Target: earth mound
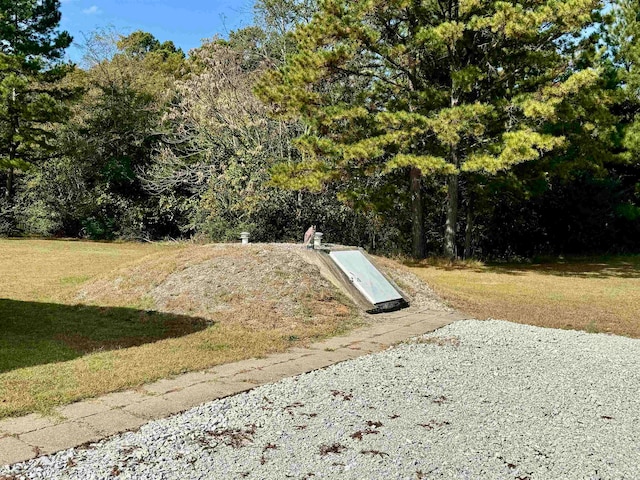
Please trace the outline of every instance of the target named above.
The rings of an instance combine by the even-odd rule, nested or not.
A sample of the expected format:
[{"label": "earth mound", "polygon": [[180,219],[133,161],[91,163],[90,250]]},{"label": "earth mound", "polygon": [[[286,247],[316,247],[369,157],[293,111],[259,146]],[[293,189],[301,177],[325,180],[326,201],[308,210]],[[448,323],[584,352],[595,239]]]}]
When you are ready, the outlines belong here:
[{"label": "earth mound", "polygon": [[[285,244],[213,244],[215,245],[188,246],[168,254],[156,254],[112,275],[84,284],[76,293],[74,301],[97,305],[126,306],[196,317],[257,330],[270,329],[295,329],[300,326],[310,327],[332,321],[339,322],[363,317],[352,301],[328,279],[323,276],[316,265],[309,263],[307,254],[299,245]],[[409,298],[413,308],[440,310],[447,309],[428,286],[400,264],[392,260],[376,257],[376,261]]]},{"label": "earth mound", "polygon": [[75,301],[90,304],[116,306],[128,306],[202,318],[226,324],[234,324],[255,330],[284,328],[293,330],[302,322],[308,327],[315,323],[325,323],[330,317],[340,321],[357,315],[348,299],[342,296],[318,271],[289,249],[259,244],[246,246],[223,244],[217,245],[189,246],[169,254],[153,255],[112,275],[85,284],[76,292]]}]

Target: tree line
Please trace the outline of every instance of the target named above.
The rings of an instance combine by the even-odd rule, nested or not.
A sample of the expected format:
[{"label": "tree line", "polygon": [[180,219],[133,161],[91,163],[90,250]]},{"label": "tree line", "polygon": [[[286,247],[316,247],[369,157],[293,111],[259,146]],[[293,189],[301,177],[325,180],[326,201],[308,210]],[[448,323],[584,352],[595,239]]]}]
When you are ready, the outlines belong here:
[{"label": "tree line", "polygon": [[485,2],[481,0],[257,0],[253,25],[209,40],[188,53],[141,30],[126,35],[112,30],[97,31],[85,40],[85,56],[81,66],[62,61],[72,38],[60,29],[59,0],[0,0],[0,234],[139,240],[197,237],[217,241],[233,240],[245,229],[257,241],[297,240],[308,226],[315,223],[329,241],[363,246],[379,252],[427,256],[509,258],[549,254],[637,252],[640,235],[640,0],[619,0],[605,5],[596,0],[538,0]]}]

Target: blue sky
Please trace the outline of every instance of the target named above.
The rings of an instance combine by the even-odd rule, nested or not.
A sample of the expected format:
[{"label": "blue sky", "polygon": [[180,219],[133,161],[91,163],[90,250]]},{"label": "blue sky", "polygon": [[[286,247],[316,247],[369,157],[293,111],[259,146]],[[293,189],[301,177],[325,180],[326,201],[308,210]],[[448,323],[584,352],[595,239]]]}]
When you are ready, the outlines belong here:
[{"label": "blue sky", "polygon": [[66,52],[71,61],[79,62],[82,58],[82,44],[84,40],[83,34],[89,34],[99,28],[113,27],[119,32],[130,33],[136,30],[148,31],[161,41],[171,40],[186,51],[200,45],[202,39],[218,35],[224,37],[230,31],[250,24],[253,4],[252,0],[61,0],[62,18],[60,28],[70,32],[74,38],[74,43]]}]

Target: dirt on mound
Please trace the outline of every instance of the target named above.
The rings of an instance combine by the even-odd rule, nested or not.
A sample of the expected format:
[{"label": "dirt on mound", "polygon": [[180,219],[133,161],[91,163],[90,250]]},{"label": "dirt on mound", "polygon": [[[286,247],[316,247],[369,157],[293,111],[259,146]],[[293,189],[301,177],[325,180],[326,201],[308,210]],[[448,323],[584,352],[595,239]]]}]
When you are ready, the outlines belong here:
[{"label": "dirt on mound", "polygon": [[151,256],[111,276],[88,283],[75,293],[75,301],[91,304],[133,307],[204,318],[212,321],[238,325],[252,330],[283,329],[292,330],[301,325],[313,328],[314,324],[326,324],[328,320],[343,321],[350,317],[357,317],[357,313],[350,301],[340,294],[332,284],[320,275],[317,267],[310,265],[290,248],[283,246],[259,244],[245,246],[223,245],[189,246],[169,254]]}]

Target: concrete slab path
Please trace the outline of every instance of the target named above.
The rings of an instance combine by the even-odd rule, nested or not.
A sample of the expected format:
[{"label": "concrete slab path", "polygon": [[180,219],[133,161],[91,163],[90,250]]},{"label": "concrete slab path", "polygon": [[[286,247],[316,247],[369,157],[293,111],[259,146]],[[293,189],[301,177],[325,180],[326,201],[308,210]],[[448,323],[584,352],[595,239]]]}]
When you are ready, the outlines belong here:
[{"label": "concrete slab path", "polygon": [[54,415],[46,417],[36,414],[0,420],[0,464],[9,464],[27,460],[42,454],[48,454],[105,438],[125,431],[134,430],[149,421],[181,412],[203,403],[239,393],[261,385],[314,370],[381,350],[412,337],[433,331],[457,320],[467,318],[457,312],[407,309],[394,313],[374,316],[371,324],[340,337],[335,337],[312,344],[305,348],[295,348],[283,353],[217,366],[205,371],[187,373],[168,379],[163,379],[136,389],[114,393],[57,408]]}]

